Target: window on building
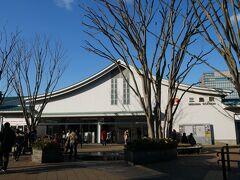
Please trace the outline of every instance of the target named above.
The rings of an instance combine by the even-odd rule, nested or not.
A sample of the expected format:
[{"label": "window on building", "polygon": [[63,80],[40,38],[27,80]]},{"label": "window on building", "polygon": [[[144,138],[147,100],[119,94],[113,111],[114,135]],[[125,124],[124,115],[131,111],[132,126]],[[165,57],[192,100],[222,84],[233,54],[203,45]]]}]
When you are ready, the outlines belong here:
[{"label": "window on building", "polygon": [[200,97],[199,100],[199,102],[204,102],[204,98]]},{"label": "window on building", "polygon": [[113,78],[112,80],[111,78],[111,105],[117,105],[118,94],[117,93],[117,78]]},{"label": "window on building", "polygon": [[126,79],[123,79],[123,104],[130,104],[130,88],[128,83],[129,81],[129,77],[126,77]]},{"label": "window on building", "polygon": [[190,97],[189,100],[189,102],[194,102],[194,98],[192,97]]},{"label": "window on building", "polygon": [[214,97],[209,97],[209,102],[213,102],[214,101]]}]

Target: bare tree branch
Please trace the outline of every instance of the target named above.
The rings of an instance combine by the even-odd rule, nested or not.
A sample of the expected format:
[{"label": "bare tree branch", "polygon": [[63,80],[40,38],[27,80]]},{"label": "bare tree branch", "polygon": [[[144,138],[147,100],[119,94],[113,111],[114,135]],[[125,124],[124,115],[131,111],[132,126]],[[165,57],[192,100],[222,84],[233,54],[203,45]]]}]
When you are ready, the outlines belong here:
[{"label": "bare tree branch", "polygon": [[[239,74],[240,46],[239,19],[240,9],[239,4],[240,4],[239,0],[217,0],[215,4],[213,1],[207,0],[191,0],[195,15],[201,25],[201,29],[204,31],[200,34],[206,39],[206,41],[216,49],[223,58],[228,67],[230,73],[232,77],[232,81],[237,91],[240,97],[240,79]],[[204,20],[207,19],[207,21]]]},{"label": "bare tree branch", "polygon": [[[203,58],[206,54],[190,55],[188,48],[197,41],[193,37],[200,32],[198,29],[200,24],[195,17],[194,10],[190,5],[190,1],[184,2],[187,5],[183,6],[183,0],[176,2],[175,0],[167,1],[162,0],[134,1],[128,4],[125,0],[117,0],[115,1],[105,0],[94,1],[96,6],[92,7],[89,4],[83,7],[86,20],[82,23],[86,28],[85,32],[90,38],[83,47],[87,50],[118,64],[118,59],[121,58],[125,64],[125,68],[129,71],[133,81],[128,83],[132,90],[138,97],[146,117],[148,128],[148,135],[150,138],[169,137],[172,127],[173,117],[175,113],[172,103],[176,96],[179,86],[184,80],[194,66],[201,63],[198,58]],[[162,105],[162,81],[168,73],[169,92],[165,113],[167,112],[165,121],[169,122],[167,128],[162,128],[161,123],[162,117],[161,115],[164,108]],[[154,132],[154,123],[155,119],[157,123],[157,131]],[[141,90],[138,80],[139,76],[141,80]],[[151,101],[154,96],[154,102]],[[162,131],[163,129],[168,131]]]},{"label": "bare tree branch", "polygon": [[[12,60],[13,65],[9,69],[13,76],[13,87],[16,92],[21,104],[26,123],[30,131],[35,130],[41,118],[42,113],[45,107],[49,101],[53,92],[55,89],[58,82],[61,77],[64,70],[63,64],[64,52],[60,43],[56,43],[54,47],[46,37],[36,36],[33,43],[28,43],[24,40],[20,41],[17,45],[14,56]],[[41,92],[44,95],[40,95]]]}]

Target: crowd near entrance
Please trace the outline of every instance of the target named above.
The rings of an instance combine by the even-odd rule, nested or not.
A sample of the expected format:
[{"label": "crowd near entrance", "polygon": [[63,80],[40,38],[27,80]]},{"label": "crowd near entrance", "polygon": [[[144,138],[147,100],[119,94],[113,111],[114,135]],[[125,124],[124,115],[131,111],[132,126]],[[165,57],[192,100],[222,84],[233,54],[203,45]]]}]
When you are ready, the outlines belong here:
[{"label": "crowd near entrance", "polygon": [[147,126],[144,117],[108,117],[106,118],[65,118],[67,119],[61,118],[46,118],[42,120],[38,127],[38,135],[42,135],[46,134],[50,135],[67,133],[69,131],[73,130],[79,132],[81,135],[83,143],[101,143],[101,131],[106,131],[106,143],[124,143],[124,133],[127,129],[129,132],[129,140],[133,140],[143,138],[141,137],[147,136]]}]

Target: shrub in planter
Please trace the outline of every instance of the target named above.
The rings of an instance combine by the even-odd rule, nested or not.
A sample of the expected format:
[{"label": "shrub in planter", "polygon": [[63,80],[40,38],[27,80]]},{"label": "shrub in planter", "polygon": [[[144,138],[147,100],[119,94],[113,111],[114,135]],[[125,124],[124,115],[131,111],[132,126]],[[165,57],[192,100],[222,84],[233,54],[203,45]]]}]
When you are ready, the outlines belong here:
[{"label": "shrub in planter", "polygon": [[136,140],[132,142],[130,142],[125,146],[124,153],[125,160],[129,163],[134,164],[140,164],[157,162],[165,160],[177,159],[177,143],[175,140],[169,139],[142,139],[140,140]]},{"label": "shrub in planter", "polygon": [[32,154],[32,161],[38,162],[40,163],[57,162],[62,162],[64,158],[63,157],[62,151],[60,147],[60,145],[57,141],[49,139],[49,138],[44,137],[36,140],[34,144],[32,146],[33,151]]}]

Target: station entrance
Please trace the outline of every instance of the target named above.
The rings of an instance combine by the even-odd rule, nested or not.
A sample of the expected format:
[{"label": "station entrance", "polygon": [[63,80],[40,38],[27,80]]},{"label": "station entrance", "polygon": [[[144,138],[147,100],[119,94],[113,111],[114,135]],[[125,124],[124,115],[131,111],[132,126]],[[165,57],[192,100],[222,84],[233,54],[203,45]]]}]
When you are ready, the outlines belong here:
[{"label": "station entrance", "polygon": [[79,117],[65,118],[45,118],[39,123],[38,130],[38,135],[40,136],[46,134],[50,135],[59,134],[65,133],[72,130],[76,131],[81,134],[84,143],[100,143],[100,134],[103,129],[107,132],[107,143],[124,143],[124,132],[127,128],[129,131],[129,140],[133,140],[141,138],[147,135],[147,127],[146,122],[144,116],[129,116],[127,117],[102,117],[98,118],[94,117],[83,118]]}]

